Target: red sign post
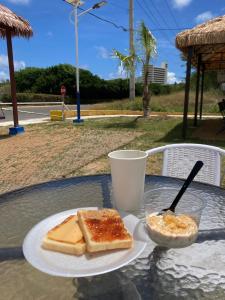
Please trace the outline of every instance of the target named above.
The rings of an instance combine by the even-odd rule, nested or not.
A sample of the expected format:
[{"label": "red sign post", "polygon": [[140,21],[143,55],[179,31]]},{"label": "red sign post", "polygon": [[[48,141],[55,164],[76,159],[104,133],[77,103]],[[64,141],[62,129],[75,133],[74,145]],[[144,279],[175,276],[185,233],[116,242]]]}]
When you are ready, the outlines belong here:
[{"label": "red sign post", "polygon": [[66,95],[66,88],[63,84],[61,87],[61,91],[60,89],[61,93],[61,95],[64,96]]},{"label": "red sign post", "polygon": [[65,107],[65,102],[64,104],[66,92],[66,87],[63,85],[62,85],[60,90],[62,98],[62,118],[64,121],[65,117],[64,111]]}]

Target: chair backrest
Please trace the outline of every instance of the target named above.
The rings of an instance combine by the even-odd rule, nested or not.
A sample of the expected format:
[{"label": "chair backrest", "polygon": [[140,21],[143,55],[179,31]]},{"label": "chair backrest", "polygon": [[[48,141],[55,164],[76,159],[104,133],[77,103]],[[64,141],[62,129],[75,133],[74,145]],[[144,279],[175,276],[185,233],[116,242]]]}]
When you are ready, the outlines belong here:
[{"label": "chair backrest", "polygon": [[216,185],[220,186],[221,157],[221,155],[225,155],[225,150],[221,149],[217,147],[199,144],[193,144],[173,144],[161,147],[156,148],[146,151],[150,155],[155,154],[153,153],[163,152],[163,164],[162,175],[167,176],[181,178],[186,178],[197,160],[201,160],[205,163],[203,167],[195,178],[196,181],[198,181]]}]

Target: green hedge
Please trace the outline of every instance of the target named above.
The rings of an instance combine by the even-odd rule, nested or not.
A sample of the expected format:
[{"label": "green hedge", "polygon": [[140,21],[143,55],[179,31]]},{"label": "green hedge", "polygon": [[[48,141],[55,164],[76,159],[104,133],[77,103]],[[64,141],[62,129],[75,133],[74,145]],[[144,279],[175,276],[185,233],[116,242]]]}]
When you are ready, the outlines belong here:
[{"label": "green hedge", "polygon": [[[74,66],[67,64],[58,65],[46,68],[36,68],[30,67],[19,71],[15,73],[15,77],[17,86],[17,91],[20,93],[25,93],[30,95],[37,94],[48,94],[55,95],[60,94],[60,89],[61,85],[65,86],[67,90],[68,102],[74,103],[74,99],[76,94],[76,70]],[[91,73],[90,71],[80,69],[80,90],[82,103],[86,104],[127,98],[129,97],[129,79],[121,79],[105,80]],[[150,88],[153,95],[169,94],[173,88],[169,85],[151,84]],[[142,83],[136,83],[136,96],[141,96],[143,92],[143,87]],[[34,96],[29,96],[29,101],[38,101],[33,99]],[[51,101],[50,99],[45,101]],[[20,101],[26,101],[25,99]],[[48,98],[44,96],[44,98]]]},{"label": "green hedge", "polygon": [[[66,103],[75,103],[76,93],[76,70],[74,66],[67,64],[58,65],[46,68],[35,68],[31,67],[15,72],[15,76],[17,89],[17,98],[18,102],[52,102],[61,101],[60,90],[61,85],[66,86],[67,92]],[[80,69],[80,84],[81,104],[89,104],[106,101],[110,102],[117,99],[129,98],[129,79],[121,79],[105,80],[91,73],[90,71]],[[163,85],[154,83],[150,85],[150,90],[152,95],[158,95],[169,94],[174,91],[178,91],[179,89],[183,89],[183,84]],[[11,97],[8,96],[9,90],[9,83],[7,82],[0,85],[0,100],[6,102],[11,102]],[[142,83],[138,82],[136,84],[136,96],[142,96],[143,91],[143,87]]]},{"label": "green hedge", "polygon": [[[51,102],[61,101],[60,90],[61,85],[65,85],[67,92],[66,103],[75,103],[76,93],[76,70],[74,66],[67,64],[58,65],[46,68],[35,68],[31,67],[15,72],[15,76],[17,88],[17,98],[18,102]],[[80,82],[81,104],[90,104],[100,102],[110,102],[117,99],[129,98],[129,79],[121,79],[105,80],[91,73],[90,71],[80,69]],[[179,91],[184,89],[184,83],[169,85],[164,85],[153,83],[150,86],[151,95],[164,95]],[[205,74],[205,90],[218,89],[219,86],[217,82],[217,73],[212,71]],[[9,81],[4,83],[0,83],[0,100],[6,102],[11,102],[11,98],[8,94],[10,91]],[[136,96],[142,96],[143,90],[143,85],[139,81],[136,85]],[[191,75],[191,85],[192,89],[195,89],[196,79],[196,72]]]},{"label": "green hedge", "polygon": [[[27,93],[17,93],[17,102],[54,102],[61,101],[61,97],[58,95],[41,94]],[[11,96],[7,94],[3,94],[2,96],[1,94],[0,100],[5,103],[7,102],[11,102]]]},{"label": "green hedge", "polygon": [[[80,92],[81,94],[81,104],[91,104],[108,101],[109,102],[113,101],[116,99],[123,99],[129,97],[129,87],[128,80],[116,79],[118,80],[113,80],[102,86],[93,86],[89,85],[81,86]],[[44,94],[38,93],[27,92],[25,93],[17,93],[17,99],[18,103],[23,102],[61,102],[61,95]],[[167,94],[171,93],[172,89],[169,85],[151,84],[150,87],[152,95],[158,95]],[[66,104],[72,104],[76,103],[76,99],[75,95],[66,96],[65,101]],[[143,87],[141,83],[136,83],[136,96],[142,96]],[[0,96],[0,101],[5,102],[11,102],[11,96],[5,93]]]}]

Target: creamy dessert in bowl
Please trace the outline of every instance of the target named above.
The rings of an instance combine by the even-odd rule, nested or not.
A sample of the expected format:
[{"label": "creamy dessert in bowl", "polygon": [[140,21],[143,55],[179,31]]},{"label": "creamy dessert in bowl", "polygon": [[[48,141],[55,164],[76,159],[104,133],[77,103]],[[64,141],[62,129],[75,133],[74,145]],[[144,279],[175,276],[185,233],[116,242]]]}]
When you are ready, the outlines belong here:
[{"label": "creamy dessert in bowl", "polygon": [[162,214],[159,214],[163,208],[169,207],[177,195],[179,190],[179,188],[162,187],[157,189],[151,189],[145,192],[144,198],[145,208],[146,226],[147,226],[150,238],[159,245],[168,248],[179,248],[186,247],[194,243],[198,235],[198,230],[202,212],[206,204],[205,200],[198,194],[190,189],[185,192],[177,205],[175,209],[175,214],[171,211],[167,211]]},{"label": "creamy dessert in bowl", "polygon": [[167,212],[161,215],[157,213],[153,213],[146,216],[146,221],[151,239],[159,245],[169,248],[179,248],[186,247],[192,244],[196,239],[198,235],[198,226],[195,220],[191,216],[184,214],[177,215],[171,212]]}]

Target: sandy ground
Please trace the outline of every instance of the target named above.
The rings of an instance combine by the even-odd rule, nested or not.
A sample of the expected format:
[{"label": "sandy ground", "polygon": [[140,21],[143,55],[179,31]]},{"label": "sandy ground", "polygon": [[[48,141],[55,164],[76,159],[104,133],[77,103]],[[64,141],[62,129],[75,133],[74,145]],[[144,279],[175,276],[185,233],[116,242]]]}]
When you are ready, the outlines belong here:
[{"label": "sandy ground", "polygon": [[[8,137],[8,127],[0,128],[0,164],[1,168],[0,177],[0,193],[15,189],[29,185],[61,178],[65,178],[73,176],[77,176],[97,174],[110,172],[109,162],[107,155],[110,151],[120,148],[124,149],[128,148],[147,149],[161,145],[152,141],[145,135],[147,131],[125,129],[121,130],[101,129],[91,128],[80,126],[76,127],[70,123],[57,123],[49,123],[37,124],[26,126],[26,133],[13,137]],[[207,120],[198,128],[194,132],[192,137],[203,139],[209,144],[215,139],[220,146],[224,147],[225,132],[217,134],[218,130],[222,128],[223,124],[222,120]],[[162,156],[156,155],[148,159],[147,166],[147,174],[161,174]],[[222,185],[225,186],[225,158],[222,167]],[[151,135],[156,134],[152,128]],[[141,138],[136,140],[137,136]]]},{"label": "sandy ground", "polygon": [[0,160],[1,164],[0,183],[0,193],[29,185],[46,181],[78,175],[84,175],[102,172],[109,170],[109,166],[107,158],[107,153],[119,147],[123,147],[137,137],[144,133],[139,132],[111,131],[85,129],[71,125],[64,126],[54,125],[47,123],[47,124],[27,126],[25,134],[12,137],[7,136],[7,129],[0,128]]}]

